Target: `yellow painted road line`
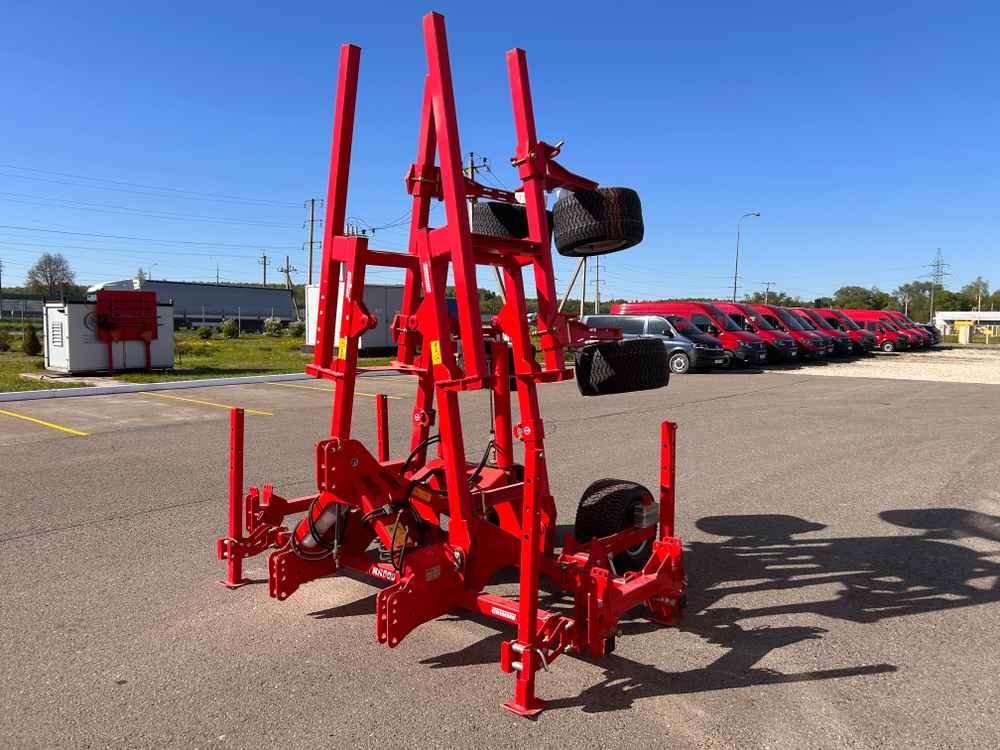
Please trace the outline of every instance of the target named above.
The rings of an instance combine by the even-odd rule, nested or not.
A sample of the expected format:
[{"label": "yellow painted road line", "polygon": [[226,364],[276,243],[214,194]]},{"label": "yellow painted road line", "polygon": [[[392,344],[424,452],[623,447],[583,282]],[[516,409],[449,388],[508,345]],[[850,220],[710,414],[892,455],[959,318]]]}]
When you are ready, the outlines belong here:
[{"label": "yellow painted road line", "polygon": [[73,435],[82,437],[89,436],[89,433],[78,430],[53,423],[25,415],[0,409],[0,414],[20,419],[38,424],[60,431]]},{"label": "yellow painted road line", "polygon": [[[272,382],[268,385],[321,391],[331,393],[335,392],[333,388],[329,388],[318,386],[303,385],[288,383],[276,382]],[[355,395],[375,398],[378,394],[355,391]],[[386,394],[388,399],[399,400],[403,397]]]},{"label": "yellow painted road line", "polygon": [[[221,403],[165,394],[157,392],[140,392],[140,395],[150,396],[193,403],[206,406],[226,409],[243,408]],[[273,413],[248,408],[244,408],[244,412],[252,415],[269,416],[273,416]]]}]

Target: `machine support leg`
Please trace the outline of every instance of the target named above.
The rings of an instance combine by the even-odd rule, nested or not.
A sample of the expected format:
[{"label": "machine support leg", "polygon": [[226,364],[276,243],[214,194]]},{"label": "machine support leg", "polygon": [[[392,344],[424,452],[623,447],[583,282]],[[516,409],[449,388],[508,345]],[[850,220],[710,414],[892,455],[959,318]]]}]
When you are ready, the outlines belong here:
[{"label": "machine support leg", "polygon": [[507,345],[499,341],[492,344],[493,375],[494,421],[496,464],[498,468],[506,470],[513,466],[513,441],[511,407],[509,352]]},{"label": "machine support leg", "polygon": [[505,708],[518,715],[531,717],[541,712],[548,703],[535,696],[535,673],[541,665],[537,622],[538,600],[538,587],[541,564],[542,542],[540,535],[541,496],[543,491],[538,479],[544,472],[544,454],[540,443],[536,441],[534,435],[529,435],[525,441],[525,480],[522,505],[522,524],[523,534],[520,547],[520,580],[516,642],[510,646],[516,653],[520,652],[519,668],[515,666],[517,674],[514,699],[504,704]]},{"label": "machine support leg", "polygon": [[676,422],[664,421],[661,426],[661,457],[660,480],[660,539],[664,540],[674,536],[675,528],[676,454]]},{"label": "machine support leg", "polygon": [[[243,408],[233,408],[230,412],[230,449],[228,535],[229,539],[243,541],[243,479],[244,457],[244,420],[245,414]],[[242,557],[230,553],[227,557],[227,567],[226,580],[219,582],[230,588],[237,588],[249,582],[242,574]]]},{"label": "machine support leg", "polygon": [[386,394],[378,393],[375,399],[377,436],[377,457],[380,462],[386,462],[389,458],[389,446],[388,431],[389,427],[388,416],[388,399]]}]

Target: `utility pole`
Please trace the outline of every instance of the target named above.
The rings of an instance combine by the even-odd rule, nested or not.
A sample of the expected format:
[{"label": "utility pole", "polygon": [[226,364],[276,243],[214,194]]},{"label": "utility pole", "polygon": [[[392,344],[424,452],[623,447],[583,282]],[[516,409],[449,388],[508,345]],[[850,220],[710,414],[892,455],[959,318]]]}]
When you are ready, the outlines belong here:
[{"label": "utility pole", "polygon": [[3,262],[0,258],[0,321],[2,321],[3,306],[2,283]]},{"label": "utility pole", "polygon": [[600,314],[600,256],[595,256],[595,291],[594,314]]},{"label": "utility pole", "polygon": [[765,286],[765,291],[764,304],[768,304],[770,286],[777,284],[773,281],[767,281],[765,282],[761,282],[760,286],[761,285]]},{"label": "utility pole", "polygon": [[585,309],[587,285],[587,276],[589,260],[588,256],[584,256],[584,263],[582,271],[583,272],[580,303],[580,317],[586,314]]},{"label": "utility pole", "polygon": [[216,284],[219,285],[220,283],[220,268],[218,263],[216,263]]},{"label": "utility pole", "polygon": [[[487,157],[480,157],[479,163],[477,164],[474,152],[469,152],[469,156],[468,165],[463,169],[463,173],[470,179],[475,180],[475,176],[478,171],[489,170],[488,161]],[[477,202],[477,198],[473,197],[470,200],[473,205]]]},{"label": "utility pole", "polygon": [[927,267],[931,268],[930,315],[929,323],[933,324],[934,315],[935,287],[943,287],[944,276],[950,275],[945,269],[950,265],[944,262],[940,247],[938,248],[934,261]]},{"label": "utility pole", "polygon": [[315,207],[317,199],[311,197],[308,201],[309,210],[308,227],[308,241],[307,284],[311,285],[313,282],[313,258],[314,236],[315,214]]},{"label": "utility pole", "polygon": [[732,302],[735,303],[737,299],[737,290],[739,274],[739,259],[741,236],[741,229],[742,221],[749,217],[759,218],[761,216],[760,212],[755,211],[746,213],[740,217],[738,222],[734,272],[733,281]]},{"label": "utility pole", "polygon": [[292,294],[293,305],[297,321],[300,317],[298,307],[294,297],[294,292],[293,285],[290,274],[298,270],[290,265],[290,259],[288,255],[285,256],[285,265],[277,270],[285,275],[286,283],[286,287]]},{"label": "utility pole", "polygon": [[266,251],[262,250],[262,254],[260,259],[258,259],[258,263],[262,266],[263,272],[263,285],[266,286],[267,282],[267,268],[270,263]]},{"label": "utility pole", "polygon": [[[477,171],[489,170],[488,160],[485,156],[481,156],[477,164],[475,153],[470,151],[468,157],[468,165],[463,168],[463,175],[474,181]],[[492,267],[498,286],[499,293],[503,302],[506,303],[506,298],[504,282],[498,266],[492,264]],[[477,197],[470,197],[468,207],[470,228],[472,224],[473,205],[477,204]]]}]

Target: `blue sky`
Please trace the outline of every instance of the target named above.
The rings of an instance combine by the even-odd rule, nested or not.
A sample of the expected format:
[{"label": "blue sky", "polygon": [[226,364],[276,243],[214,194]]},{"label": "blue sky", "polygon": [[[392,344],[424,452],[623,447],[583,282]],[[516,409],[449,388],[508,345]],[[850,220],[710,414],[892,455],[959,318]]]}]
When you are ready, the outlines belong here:
[{"label": "blue sky", "polygon": [[[513,133],[503,54],[514,45],[527,49],[540,136],[551,142],[564,139],[563,165],[607,184],[635,187],[643,198],[647,238],[638,248],[604,258],[604,297],[723,296],[731,280],[736,221],[747,210],[764,214],[745,223],[741,290],[754,290],[764,280],[809,299],[851,282],[891,289],[924,273],[939,246],[957,286],[980,274],[1000,285],[1000,95],[1000,7],[993,3],[698,3],[570,3],[436,3],[432,8],[446,13],[464,150],[489,156],[499,181],[512,184]],[[141,265],[160,278],[208,279],[247,280],[260,279],[259,248],[275,258],[271,275],[287,252],[304,280],[304,199],[324,196],[338,45],[349,40],[364,48],[349,213],[372,225],[390,223],[409,208],[401,177],[413,158],[424,69],[420,17],[430,7],[413,3],[6,3],[0,41],[6,60],[0,71],[0,251],[7,283],[19,282],[39,251],[64,252],[84,283],[128,277]],[[376,234],[377,246],[403,249],[406,226]],[[573,263],[559,258],[556,272],[565,282]]]}]

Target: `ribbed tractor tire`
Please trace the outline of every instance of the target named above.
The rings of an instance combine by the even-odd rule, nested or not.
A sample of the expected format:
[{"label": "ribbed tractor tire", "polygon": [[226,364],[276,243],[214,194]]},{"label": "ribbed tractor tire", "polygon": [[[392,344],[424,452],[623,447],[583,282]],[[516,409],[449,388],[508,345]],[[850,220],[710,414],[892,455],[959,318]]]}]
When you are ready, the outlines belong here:
[{"label": "ribbed tractor tire", "polygon": [[588,344],[575,352],[575,373],[579,392],[585,396],[594,396],[654,389],[668,385],[670,376],[667,351],[659,339],[630,339]]},{"label": "ribbed tractor tire", "polygon": [[588,191],[565,192],[554,205],[552,221],[553,235],[557,251],[564,256],[575,257],[600,255],[619,251],[638,244],[643,239],[644,229],[640,199],[637,192],[629,188],[611,187]]},{"label": "ribbed tractor tire", "polygon": [[[650,491],[639,484],[626,480],[606,478],[593,482],[583,493],[578,506],[573,533],[578,542],[587,542],[595,538],[602,538],[635,527],[638,506],[654,502]],[[641,570],[652,554],[652,540],[646,540],[643,544],[614,556],[613,561],[617,574]]]},{"label": "ribbed tractor tire", "polygon": [[[474,204],[472,208],[472,232],[480,234],[502,238],[517,239],[522,239],[528,236],[529,232],[527,212],[524,206],[494,201],[482,201]],[[552,211],[546,211],[547,219],[551,228],[552,222]]]}]

